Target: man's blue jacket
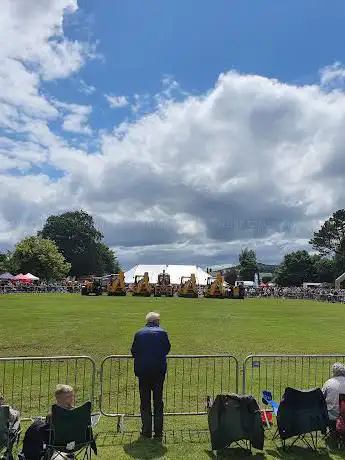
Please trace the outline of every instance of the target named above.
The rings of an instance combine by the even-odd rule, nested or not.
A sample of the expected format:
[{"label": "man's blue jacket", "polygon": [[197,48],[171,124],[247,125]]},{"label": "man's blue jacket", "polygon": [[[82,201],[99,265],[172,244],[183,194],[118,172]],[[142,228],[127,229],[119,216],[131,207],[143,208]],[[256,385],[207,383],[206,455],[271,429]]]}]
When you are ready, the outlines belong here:
[{"label": "man's blue jacket", "polygon": [[170,342],[167,333],[160,327],[149,322],[145,327],[136,333],[131,350],[132,355],[134,358],[134,367],[135,375],[140,378],[148,376],[161,375],[165,375],[167,368],[167,362],[166,358],[171,348]]}]

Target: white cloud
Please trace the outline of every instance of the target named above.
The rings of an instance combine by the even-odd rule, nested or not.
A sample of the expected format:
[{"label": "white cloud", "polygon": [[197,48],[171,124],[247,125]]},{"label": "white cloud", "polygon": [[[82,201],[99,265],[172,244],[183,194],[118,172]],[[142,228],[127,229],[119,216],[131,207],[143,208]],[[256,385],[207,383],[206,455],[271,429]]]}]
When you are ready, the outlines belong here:
[{"label": "white cloud", "polygon": [[91,134],[92,132],[91,128],[87,124],[88,118],[92,110],[92,106],[85,106],[73,104],[70,104],[66,106],[70,110],[69,114],[65,115],[63,123],[63,129],[66,131],[83,134]]},{"label": "white cloud", "polygon": [[337,62],[320,70],[320,77],[321,75],[320,81],[322,86],[328,88],[337,88],[344,85],[345,81],[345,67],[339,62]]},{"label": "white cloud", "polygon": [[[342,207],[345,199],[344,182],[345,164],[343,155],[345,111],[345,94],[333,86],[325,91],[328,82],[342,79],[342,67],[338,64],[323,71],[320,85],[295,86],[255,75],[242,75],[232,72],[221,75],[214,87],[201,96],[186,95],[172,78],[166,78],[158,95],[133,95],[137,118],[83,139],[84,144],[76,145],[70,135],[60,134],[60,127],[71,132],[90,134],[89,116],[96,107],[54,99],[43,87],[45,79],[78,78],[75,74],[92,54],[88,45],[68,40],[63,33],[63,16],[77,10],[76,0],[38,0],[30,5],[24,0],[4,0],[0,20],[0,57],[3,64],[0,70],[0,126],[2,133],[0,145],[0,244],[4,247],[15,243],[22,236],[39,228],[49,214],[67,209],[82,208],[94,214],[109,244],[117,248],[124,264],[147,261],[192,262],[210,264],[231,262],[245,244],[256,248],[261,259],[267,262],[276,261],[288,250],[305,246],[315,226],[337,208]],[[124,96],[108,95],[108,102],[123,106],[129,103]],[[100,145],[95,154],[87,151],[89,145]]]},{"label": "white cloud", "polygon": [[126,96],[119,96],[111,95],[107,95],[105,96],[111,108],[121,108],[125,107],[129,104],[127,99]]},{"label": "white cloud", "polygon": [[79,91],[87,95],[91,95],[92,94],[96,91],[96,87],[88,84],[82,79],[80,79],[79,84]]}]

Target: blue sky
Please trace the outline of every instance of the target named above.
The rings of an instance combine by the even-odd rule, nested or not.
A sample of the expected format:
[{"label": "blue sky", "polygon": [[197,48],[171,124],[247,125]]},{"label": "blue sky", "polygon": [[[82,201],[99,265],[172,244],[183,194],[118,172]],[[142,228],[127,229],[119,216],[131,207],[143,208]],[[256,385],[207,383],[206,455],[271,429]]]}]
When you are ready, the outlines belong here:
[{"label": "blue sky", "polygon": [[135,263],[196,263],[207,265],[234,262],[241,247],[254,247],[264,262],[279,262],[286,251],[306,246],[312,230],[342,203],[342,179],[331,174],[342,169],[343,88],[345,79],[344,32],[345,5],[344,1],[298,0],[185,1],[179,0],[112,1],[38,0],[29,11],[21,0],[5,0],[0,27],[1,56],[4,64],[0,73],[0,166],[2,197],[0,201],[0,250],[12,247],[20,238],[37,230],[49,213],[82,207],[92,213],[105,235],[106,242],[116,249],[125,267]]}]

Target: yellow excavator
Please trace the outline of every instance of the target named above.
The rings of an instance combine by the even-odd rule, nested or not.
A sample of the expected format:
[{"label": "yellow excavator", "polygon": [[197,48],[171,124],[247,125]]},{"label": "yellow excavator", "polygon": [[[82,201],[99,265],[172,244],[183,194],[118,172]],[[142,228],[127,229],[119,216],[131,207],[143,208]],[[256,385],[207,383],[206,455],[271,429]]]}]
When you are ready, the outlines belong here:
[{"label": "yellow excavator", "polygon": [[159,297],[164,296],[169,297],[173,297],[173,288],[170,281],[170,275],[168,274],[163,270],[163,272],[158,275],[158,278],[157,283],[154,287],[154,297]]},{"label": "yellow excavator", "polygon": [[134,285],[132,289],[132,295],[135,296],[143,296],[150,297],[151,295],[151,285],[150,287],[148,272],[145,272],[144,275],[136,275],[135,278]]},{"label": "yellow excavator", "polygon": [[204,291],[204,297],[209,298],[224,298],[225,296],[224,281],[222,275],[218,274],[216,278],[217,279],[214,279],[210,277],[207,279],[207,285]]},{"label": "yellow excavator", "polygon": [[195,274],[191,274],[191,276],[189,277],[181,277],[180,287],[179,288],[178,295],[179,297],[192,298],[197,298],[198,296],[198,288],[197,286]]},{"label": "yellow excavator", "polygon": [[102,278],[97,277],[93,277],[84,281],[84,282],[81,289],[81,295],[87,296],[91,295],[100,296],[102,295],[103,288],[102,287]]},{"label": "yellow excavator", "polygon": [[244,299],[245,295],[245,290],[244,283],[242,282],[236,282],[236,284],[230,291],[230,298],[235,299]]},{"label": "yellow excavator", "polygon": [[127,292],[126,290],[124,272],[121,271],[119,274],[112,274],[109,281],[107,286],[107,290],[108,296],[126,296]]}]

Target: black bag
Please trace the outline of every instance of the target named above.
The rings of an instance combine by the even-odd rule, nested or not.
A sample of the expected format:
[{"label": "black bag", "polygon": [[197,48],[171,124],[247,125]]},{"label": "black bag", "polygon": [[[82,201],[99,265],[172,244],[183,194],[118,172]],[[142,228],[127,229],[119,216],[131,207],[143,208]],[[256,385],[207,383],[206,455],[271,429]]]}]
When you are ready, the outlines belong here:
[{"label": "black bag", "polygon": [[24,456],[25,460],[40,460],[45,453],[45,445],[47,445],[49,438],[49,432],[50,426],[45,421],[37,419],[28,429],[25,434],[23,441],[23,448],[22,452]]}]

